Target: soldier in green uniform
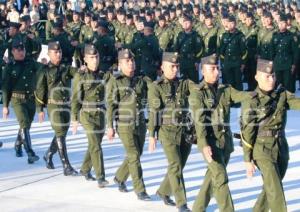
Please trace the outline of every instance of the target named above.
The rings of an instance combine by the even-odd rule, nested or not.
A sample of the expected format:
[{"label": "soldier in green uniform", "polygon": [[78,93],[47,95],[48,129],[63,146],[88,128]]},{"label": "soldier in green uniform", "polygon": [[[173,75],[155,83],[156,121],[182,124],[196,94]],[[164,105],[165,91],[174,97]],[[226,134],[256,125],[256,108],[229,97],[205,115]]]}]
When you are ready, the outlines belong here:
[{"label": "soldier in green uniform", "polygon": [[159,43],[159,45],[162,51],[170,51],[173,44],[173,33],[170,26],[167,25],[166,20],[164,15],[160,15],[158,18],[158,23],[155,28],[155,34],[158,39]]},{"label": "soldier in green uniform", "polygon": [[87,11],[84,15],[84,24],[81,28],[79,38],[79,42],[84,48],[84,44],[91,44],[91,43],[93,40],[93,30],[91,26],[91,20],[92,14],[88,12]]},{"label": "soldier in green uniform", "polygon": [[242,32],[236,29],[236,21],[234,16],[230,16],[228,20],[228,32],[224,33],[221,40],[219,53],[222,63],[222,75],[223,83],[232,85],[236,89],[243,90],[242,79],[242,72],[244,71],[245,63],[247,56],[247,50],[245,44],[245,38]]},{"label": "soldier in green uniform", "polygon": [[182,26],[183,30],[178,35],[174,44],[174,51],[179,53],[180,57],[179,56],[180,72],[181,76],[186,79],[189,79],[197,83],[199,82],[199,77],[198,66],[200,62],[201,56],[204,50],[203,42],[201,38],[197,32],[193,30],[192,17],[187,14],[183,14]]},{"label": "soldier in green uniform", "polygon": [[47,44],[51,40],[53,36],[52,32],[53,28],[53,24],[56,18],[57,14],[55,11],[56,10],[49,10],[48,14],[47,15],[48,18],[46,22],[45,29],[46,40]]},{"label": "soldier in green uniform", "polygon": [[[124,146],[126,153],[126,157],[122,164],[117,171],[114,180],[121,192],[128,192],[125,183],[129,175],[131,176],[133,183],[134,190],[139,200],[151,200],[146,191],[144,183],[140,158],[142,153],[145,140],[146,130],[146,125],[143,110],[145,106],[144,104],[147,93],[147,85],[143,78],[139,76],[134,76],[134,58],[132,52],[128,49],[123,49],[118,54],[119,66],[122,74],[117,75],[110,79],[107,98],[107,122],[108,127],[107,132],[107,136],[109,140],[113,139],[116,130]],[[113,125],[114,119],[116,122],[116,129]]]},{"label": "soldier in green uniform", "polygon": [[273,27],[272,17],[271,13],[267,12],[266,11],[263,15],[263,28],[260,29],[258,33],[258,42],[257,51],[258,57],[262,59],[271,60],[273,59],[272,40],[273,34],[274,34],[276,30],[274,26]]},{"label": "soldier in green uniform", "polygon": [[248,90],[252,90],[253,91],[256,87],[256,82],[254,78],[256,72],[256,68],[257,48],[257,39],[258,29],[254,21],[254,17],[252,13],[247,13],[245,26],[244,26],[242,31],[245,36],[245,42],[248,54],[245,66],[245,72],[244,72],[248,86]]},{"label": "soldier in green uniform", "polygon": [[[73,86],[72,107],[72,118],[73,134],[77,133],[77,128],[80,121],[86,131],[88,142],[88,148],[83,161],[80,172],[87,180],[97,180],[98,185],[100,188],[104,187],[109,183],[105,179],[105,173],[103,155],[101,144],[105,129],[105,85],[111,75],[102,71],[99,65],[99,54],[95,46],[86,44],[84,51],[84,60],[87,66],[79,73],[75,74]],[[93,166],[97,178],[95,179],[90,172]]]},{"label": "soldier in green uniform", "polygon": [[208,168],[202,185],[199,193],[193,206],[193,211],[205,211],[213,194],[221,211],[234,211],[232,199],[228,185],[228,177],[226,169],[230,156],[234,149],[231,130],[229,125],[230,121],[230,107],[235,103],[239,103],[247,97],[244,92],[236,90],[232,86],[218,83],[220,72],[218,68],[218,62],[217,57],[215,54],[201,59],[201,63],[202,67],[203,81],[192,90],[189,100],[190,108],[191,108],[195,125],[197,137],[197,144],[199,151],[203,153],[204,158],[208,164]]},{"label": "soldier in green uniform", "polygon": [[281,15],[278,23],[279,31],[274,33],[272,40],[273,53],[274,63],[274,70],[276,74],[276,78],[278,83],[283,85],[287,90],[293,93],[295,92],[295,70],[298,57],[298,37],[288,30],[287,29],[287,20],[285,15]]},{"label": "soldier in green uniform", "polygon": [[187,143],[183,132],[184,128],[184,120],[187,112],[188,104],[189,86],[190,80],[182,80],[177,78],[178,73],[179,59],[178,53],[172,52],[164,52],[162,67],[163,75],[161,79],[155,81],[149,85],[148,97],[149,107],[149,121],[148,125],[149,133],[149,151],[151,152],[155,150],[156,146],[156,136],[159,135],[158,139],[160,140],[168,161],[168,170],[166,175],[157,192],[157,193],[163,200],[166,205],[174,205],[174,202],[169,198],[173,194],[175,197],[176,205],[180,212],[185,212],[190,211],[187,205],[186,193],[183,175],[183,169],[191,150],[191,144]]},{"label": "soldier in green uniform", "polygon": [[5,67],[3,71],[3,83],[2,87],[3,95],[3,118],[7,119],[9,112],[9,103],[11,102],[19,124],[20,129],[17,140],[15,144],[15,148],[17,157],[22,157],[22,149],[21,145],[23,144],[25,149],[28,156],[28,163],[31,164],[40,159],[39,158],[32,149],[30,133],[29,131],[35,114],[35,109],[34,92],[36,84],[36,73],[38,72],[39,66],[33,60],[25,58],[26,52],[25,45],[21,39],[15,39],[12,43],[12,52],[13,58]]},{"label": "soldier in green uniform", "polygon": [[291,109],[296,110],[300,110],[300,99],[295,97],[294,95],[280,86],[277,88],[275,87],[276,81],[272,62],[260,59],[257,64],[257,73],[255,77],[258,83],[258,86],[249,99],[243,102],[242,109],[241,129],[242,135],[242,139],[247,176],[252,177],[255,171],[255,166],[260,170],[263,180],[263,189],[253,209],[254,212],[269,211],[268,210],[282,212],[287,211],[283,187],[282,186],[282,180],[285,175],[288,166],[289,154],[288,144],[285,135],[285,128],[287,120],[287,110]]},{"label": "soldier in green uniform", "polygon": [[211,55],[217,52],[217,45],[218,31],[218,27],[214,24],[213,19],[213,17],[211,13],[207,13],[206,15],[205,13],[205,19],[204,24],[201,31],[198,32],[202,38],[202,39],[204,42],[204,51],[202,56],[205,57],[209,55]]},{"label": "soldier in green uniform", "polygon": [[98,23],[98,34],[94,42],[93,43],[97,49],[99,54],[100,63],[99,65],[100,70],[105,72],[109,70],[113,65],[116,61],[117,52],[116,52],[114,39],[108,34],[109,32],[108,26],[109,26],[108,22],[104,20],[100,20]]},{"label": "soldier in green uniform", "polygon": [[50,60],[48,64],[44,66],[38,74],[37,81],[37,87],[35,93],[37,109],[40,122],[43,122],[45,117],[44,108],[47,107],[49,117],[52,128],[55,133],[54,137],[44,157],[47,168],[54,169],[52,158],[55,153],[58,150],[61,161],[63,165],[63,172],[65,176],[74,176],[78,175],[77,171],[70,164],[67,153],[66,142],[66,137],[70,123],[70,115],[71,81],[77,70],[63,63],[62,62],[62,52],[60,44],[57,40],[56,42],[49,42],[48,47],[48,53]]}]

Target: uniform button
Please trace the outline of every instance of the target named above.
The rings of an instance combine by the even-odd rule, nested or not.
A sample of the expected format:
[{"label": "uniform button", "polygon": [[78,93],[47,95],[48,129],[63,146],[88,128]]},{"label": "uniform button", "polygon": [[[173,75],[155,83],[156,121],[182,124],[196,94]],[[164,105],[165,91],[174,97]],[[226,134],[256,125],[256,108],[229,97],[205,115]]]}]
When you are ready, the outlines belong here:
[{"label": "uniform button", "polygon": [[27,91],[25,92],[29,94],[29,91]]},{"label": "uniform button", "polygon": [[23,76],[23,79],[26,79],[26,76]]},{"label": "uniform button", "polygon": [[26,88],[28,85],[29,84],[25,84]]}]

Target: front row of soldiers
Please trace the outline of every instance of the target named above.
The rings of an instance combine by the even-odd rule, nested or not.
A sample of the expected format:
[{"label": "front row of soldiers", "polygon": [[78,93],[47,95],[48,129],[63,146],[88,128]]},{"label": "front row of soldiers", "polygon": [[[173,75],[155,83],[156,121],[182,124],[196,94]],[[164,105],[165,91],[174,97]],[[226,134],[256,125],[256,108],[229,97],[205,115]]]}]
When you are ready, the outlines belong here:
[{"label": "front row of soldiers", "polygon": [[[114,180],[121,192],[128,192],[125,181],[131,176],[135,193],[140,200],[150,200],[145,187],[140,159],[143,152],[147,128],[144,110],[149,102],[149,119],[148,123],[149,137],[149,151],[155,151],[157,138],[160,140],[168,162],[168,170],[156,194],[168,205],[177,207],[179,211],[189,211],[183,174],[183,170],[191,150],[191,144],[186,141],[187,117],[190,111],[195,126],[198,148],[207,162],[207,170],[204,181],[193,207],[193,211],[205,211],[212,197],[216,198],[220,211],[234,211],[233,202],[229,188],[226,167],[234,149],[230,125],[230,107],[242,101],[241,134],[247,175],[252,176],[257,166],[261,170],[264,184],[263,190],[254,208],[255,211],[287,211],[282,184],[282,180],[286,171],[289,157],[288,146],[285,136],[286,109],[300,109],[300,100],[280,86],[276,89],[276,81],[271,61],[259,59],[255,76],[258,86],[254,92],[239,91],[228,85],[219,83],[220,73],[216,54],[201,58],[203,80],[199,84],[179,78],[179,54],[172,52],[164,52],[161,67],[163,74],[161,78],[152,82],[146,77],[134,75],[136,70],[133,53],[127,49],[121,50],[118,54],[120,72],[114,75],[110,72],[103,72],[99,67],[99,53],[94,45],[86,45],[84,49],[84,61],[86,65],[79,69],[75,69],[62,62],[62,54],[59,42],[50,42],[48,46],[49,63],[41,64],[25,58],[26,52],[23,42],[15,40],[12,44],[13,60],[5,67],[3,79],[3,117],[7,118],[9,111],[8,107],[11,102],[20,126],[20,130],[15,147],[17,156],[22,156],[22,144],[28,156],[28,163],[33,163],[39,159],[32,149],[29,131],[36,109],[41,123],[45,119],[44,108],[47,107],[51,125],[55,133],[54,137],[44,157],[47,168],[54,169],[52,157],[58,151],[63,165],[64,175],[76,176],[80,174],[70,165],[66,147],[66,135],[72,120],[72,131],[76,134],[79,123],[83,124],[88,140],[88,149],[79,173],[88,180],[97,181],[99,187],[104,187],[109,183],[105,178],[105,170],[101,145],[107,123],[107,136],[111,141],[117,132],[125,148],[126,156],[122,164],[116,172]],[[91,174],[92,167],[95,171],[96,177]],[[70,91],[73,78],[72,96]],[[175,198],[175,202],[170,198],[173,194]]]}]

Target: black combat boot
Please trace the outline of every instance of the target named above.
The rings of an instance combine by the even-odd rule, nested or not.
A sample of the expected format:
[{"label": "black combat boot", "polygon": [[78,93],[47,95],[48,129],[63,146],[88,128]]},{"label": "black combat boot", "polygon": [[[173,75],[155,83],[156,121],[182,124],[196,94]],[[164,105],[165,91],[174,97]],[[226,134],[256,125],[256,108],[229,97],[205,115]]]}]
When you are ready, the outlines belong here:
[{"label": "black combat boot", "polygon": [[56,137],[54,135],[54,137],[51,143],[49,148],[46,152],[43,158],[44,159],[46,163],[46,167],[49,169],[55,169],[54,165],[52,160],[53,156],[57,151]]},{"label": "black combat boot", "polygon": [[68,158],[66,146],[65,137],[56,137],[56,139],[59,155],[62,162],[64,171],[63,172],[65,176],[76,176],[80,175],[78,173],[71,165]]},{"label": "black combat boot", "polygon": [[3,142],[0,141],[0,149],[3,145]]},{"label": "black combat boot", "polygon": [[183,204],[185,205],[180,206],[178,209],[179,212],[190,212],[192,211],[188,208],[187,204]]},{"label": "black combat boot", "polygon": [[128,192],[128,190],[125,183],[124,182],[120,182],[115,176],[114,181],[118,186],[118,188],[120,192],[124,192],[124,193]]},{"label": "black combat boot", "polygon": [[156,193],[163,201],[165,205],[172,206],[176,206],[175,202],[169,197],[171,196],[165,195],[160,194],[158,191]]},{"label": "black combat boot", "polygon": [[23,142],[24,146],[24,150],[25,149],[28,156],[28,163],[30,164],[34,163],[34,162],[39,160],[39,155],[38,157],[32,149],[31,143],[31,139],[29,131],[29,129],[25,128],[23,129],[22,130],[21,135]]},{"label": "black combat boot", "polygon": [[149,195],[144,191],[144,192],[137,193],[137,196],[139,200],[148,201],[152,200],[151,199]]},{"label": "black combat boot", "polygon": [[23,143],[22,140],[22,134],[21,136],[22,131],[20,128],[17,135],[17,138],[15,142],[15,148],[14,146],[16,153],[16,157],[23,157],[22,144]]}]

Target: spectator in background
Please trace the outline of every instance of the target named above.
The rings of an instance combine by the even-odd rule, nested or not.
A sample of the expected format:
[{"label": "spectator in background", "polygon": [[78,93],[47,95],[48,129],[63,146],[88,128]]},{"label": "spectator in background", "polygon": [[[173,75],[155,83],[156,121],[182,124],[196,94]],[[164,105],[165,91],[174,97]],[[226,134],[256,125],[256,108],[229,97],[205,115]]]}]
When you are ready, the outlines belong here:
[{"label": "spectator in background", "polygon": [[28,9],[30,5],[29,0],[15,0],[13,4],[14,8],[16,8],[16,10],[19,14],[23,13],[23,10],[26,6]]},{"label": "spectator in background", "polygon": [[7,21],[10,22],[14,22],[18,23],[19,22],[19,18],[20,16],[17,10],[15,9],[17,8],[12,7],[10,12],[8,12],[7,17]]}]

